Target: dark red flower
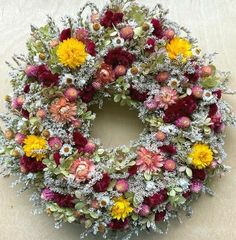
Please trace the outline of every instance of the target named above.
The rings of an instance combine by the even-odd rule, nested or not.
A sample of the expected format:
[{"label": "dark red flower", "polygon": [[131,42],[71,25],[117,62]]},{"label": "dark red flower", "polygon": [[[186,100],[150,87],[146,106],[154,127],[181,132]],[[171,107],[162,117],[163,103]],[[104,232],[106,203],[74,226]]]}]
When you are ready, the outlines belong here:
[{"label": "dark red flower", "polygon": [[131,176],[132,176],[136,174],[138,169],[138,166],[136,165],[129,167],[128,172],[130,177]]},{"label": "dark red flower", "polygon": [[211,119],[217,112],[218,110],[218,108],[217,104],[211,104],[209,107],[209,113],[208,114]]},{"label": "dark red flower", "polygon": [[73,200],[74,202],[74,198],[70,195],[65,195],[58,193],[54,193],[54,195],[52,201],[57,203],[59,207],[64,208],[73,208],[75,204],[74,204]]},{"label": "dark red flower", "polygon": [[127,51],[123,50],[123,49],[119,47],[117,48],[111,49],[108,53],[104,58],[104,62],[107,64],[111,65],[113,68],[114,70],[118,65],[122,65],[127,68],[131,66],[135,60],[135,56]]},{"label": "dark red flower", "polygon": [[192,169],[192,178],[195,180],[199,180],[204,181],[206,177],[206,173],[204,169]]},{"label": "dark red flower", "polygon": [[166,111],[165,110],[164,122],[167,123],[171,123],[183,116],[189,116],[195,111],[197,107],[197,103],[195,98],[191,95],[178,100],[175,104],[170,105]]},{"label": "dark red flower", "polygon": [[83,102],[87,103],[91,101],[96,92],[95,88],[91,85],[86,86],[83,90],[82,89],[79,93],[79,97],[80,96]]},{"label": "dark red flower", "polygon": [[189,79],[189,81],[193,83],[197,82],[200,77],[199,66],[197,65],[195,65],[195,69],[194,73],[185,73],[185,77]]},{"label": "dark red flower", "polygon": [[88,140],[78,131],[74,131],[73,134],[73,139],[75,143],[76,147],[80,149],[85,147],[85,146],[88,142]]},{"label": "dark red flower", "polygon": [[153,18],[151,22],[152,24],[154,29],[153,34],[154,35],[158,38],[162,38],[163,36],[163,29],[160,21],[159,20],[154,18],[154,20]]},{"label": "dark red flower", "polygon": [[164,220],[166,213],[165,211],[160,211],[162,212],[156,212],[155,217],[155,221],[157,222],[164,221]]},{"label": "dark red flower", "polygon": [[94,42],[92,40],[88,39],[87,39],[85,43],[86,45],[86,49],[88,53],[92,56],[96,56],[96,52],[97,54],[96,50],[96,46]]},{"label": "dark red flower", "polygon": [[130,97],[134,100],[138,101],[143,102],[147,99],[147,92],[141,92],[131,86],[129,90],[130,90]]},{"label": "dark red flower", "polygon": [[23,93],[29,93],[30,89],[30,84],[26,84],[24,87],[23,91],[25,92]]},{"label": "dark red flower", "polygon": [[48,87],[53,86],[57,84],[59,80],[59,75],[57,74],[53,74],[49,69],[47,65],[41,64],[43,65],[35,66],[30,66],[31,70],[32,68],[33,70],[26,73],[28,77],[32,77],[37,79],[44,85],[42,86]]},{"label": "dark red flower", "polygon": [[163,189],[161,190],[157,193],[149,197],[146,197],[144,200],[144,204],[147,204],[149,207],[154,208],[159,205],[165,202],[168,198],[167,191],[166,189]]},{"label": "dark red flower", "polygon": [[28,157],[24,155],[20,159],[20,167],[22,172],[25,173],[34,173],[42,171],[46,166],[40,161],[37,161],[36,159]]},{"label": "dark red flower", "polygon": [[26,110],[22,108],[20,111],[20,112],[24,118],[29,119],[29,112]]},{"label": "dark red flower", "polygon": [[61,156],[60,156],[59,152],[55,152],[53,155],[54,160],[57,166],[60,165],[60,160]]},{"label": "dark red flower", "polygon": [[148,38],[146,42],[146,44],[150,47],[146,47],[145,50],[149,52],[154,52],[156,43],[155,39],[151,38]]},{"label": "dark red flower", "polygon": [[57,85],[59,79],[59,75],[57,74],[53,74],[49,69],[47,65],[41,65],[39,66],[38,67],[37,77],[38,79],[43,85],[43,86],[48,87],[52,86]]},{"label": "dark red flower", "polygon": [[222,95],[222,91],[221,90],[217,90],[212,93],[215,95],[217,95],[215,96],[219,99],[217,100],[221,99]]},{"label": "dark red flower", "polygon": [[164,145],[160,147],[159,146],[159,150],[163,152],[168,154],[173,155],[177,153],[177,150],[175,146],[173,145]]},{"label": "dark red flower", "polygon": [[103,26],[107,28],[112,28],[114,24],[114,26],[115,26],[120,23],[122,22],[124,14],[122,13],[115,13],[110,10],[107,10],[102,18],[101,17],[100,24]]},{"label": "dark red flower", "polygon": [[190,190],[185,192],[181,195],[185,198],[186,199],[187,199],[191,196],[192,192]]},{"label": "dark red flower", "polygon": [[120,220],[115,220],[115,219],[111,221],[108,225],[108,227],[112,229],[112,230],[116,230],[127,229],[129,226],[129,221],[127,217],[124,221]]},{"label": "dark red flower", "polygon": [[66,39],[71,38],[71,29],[69,28],[62,30],[62,31],[60,34],[59,39],[62,43],[64,40],[68,40]]},{"label": "dark red flower", "polygon": [[97,182],[95,184],[93,187],[94,191],[97,192],[105,192],[107,189],[110,183],[110,179],[111,180],[109,175],[107,174],[109,173],[104,173],[103,176],[103,178]]}]

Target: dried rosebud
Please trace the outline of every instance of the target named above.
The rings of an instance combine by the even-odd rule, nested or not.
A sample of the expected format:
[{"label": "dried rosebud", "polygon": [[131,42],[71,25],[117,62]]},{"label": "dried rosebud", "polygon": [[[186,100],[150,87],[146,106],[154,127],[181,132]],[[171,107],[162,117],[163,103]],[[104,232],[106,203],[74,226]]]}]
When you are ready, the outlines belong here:
[{"label": "dried rosebud", "polygon": [[138,214],[141,216],[145,217],[145,216],[149,215],[150,211],[150,207],[147,205],[146,204],[142,204],[138,210]]},{"label": "dried rosebud", "polygon": [[161,83],[162,83],[168,80],[169,76],[169,73],[164,71],[164,72],[157,73],[159,74],[156,76],[156,80]]},{"label": "dried rosebud", "polygon": [[116,68],[114,70],[116,77],[124,76],[126,73],[127,72],[127,68],[126,67],[122,65],[120,65],[116,66]]},{"label": "dried rosebud", "polygon": [[192,88],[192,93],[195,98],[202,98],[204,90],[202,90],[204,89],[200,86],[197,85]]},{"label": "dried rosebud", "polygon": [[89,142],[85,145],[84,150],[84,152],[92,154],[96,149],[96,145],[94,143],[90,142]]},{"label": "dried rosebud", "polygon": [[212,72],[212,67],[210,66],[204,66],[200,69],[200,73],[201,77],[208,77],[212,75],[213,71]]},{"label": "dried rosebud", "polygon": [[157,131],[155,135],[156,140],[159,141],[163,141],[166,137],[165,133],[164,133],[161,131]]},{"label": "dried rosebud", "polygon": [[164,169],[170,172],[174,171],[176,168],[176,162],[174,160],[170,159],[169,159],[165,161],[164,164]]},{"label": "dried rosebud", "polygon": [[127,26],[123,28],[122,28],[120,32],[120,34],[121,38],[122,38],[126,40],[130,40],[132,39],[134,35],[134,31],[132,27],[131,26]]},{"label": "dried rosebud", "polygon": [[172,40],[173,39],[175,35],[175,31],[171,28],[168,29],[163,32],[165,33],[163,33],[165,38],[169,40]]},{"label": "dried rosebud", "polygon": [[187,117],[184,116],[179,118],[175,121],[176,126],[180,128],[188,128],[190,126],[191,122],[191,120]]},{"label": "dried rosebud", "polygon": [[15,137],[15,141],[19,144],[23,144],[24,140],[26,137],[26,135],[18,132],[19,133],[16,133]]},{"label": "dried rosebud", "polygon": [[118,180],[115,187],[118,192],[122,193],[127,192],[129,187],[128,183],[125,179],[121,179],[119,180]]},{"label": "dried rosebud", "polygon": [[77,99],[78,95],[78,90],[74,87],[70,87],[67,89],[66,90],[64,94],[66,98],[70,101],[75,101]]},{"label": "dried rosebud", "polygon": [[45,118],[46,114],[46,111],[43,109],[39,109],[36,114],[36,116],[42,119]]},{"label": "dried rosebud", "polygon": [[4,133],[4,137],[9,140],[13,139],[14,135],[14,133],[11,129],[7,129]]}]

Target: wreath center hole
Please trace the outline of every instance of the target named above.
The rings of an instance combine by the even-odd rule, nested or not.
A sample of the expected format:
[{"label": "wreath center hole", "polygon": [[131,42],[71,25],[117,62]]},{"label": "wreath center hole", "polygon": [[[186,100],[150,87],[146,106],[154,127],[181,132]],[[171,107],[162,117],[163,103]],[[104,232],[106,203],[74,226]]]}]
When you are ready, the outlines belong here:
[{"label": "wreath center hole", "polygon": [[100,139],[103,146],[107,148],[116,147],[123,145],[127,145],[128,146],[131,140],[139,139],[139,135],[143,129],[142,121],[138,117],[138,113],[136,110],[132,110],[127,106],[121,106],[117,103],[110,101],[105,101],[102,109],[98,109],[97,107],[93,106],[91,110],[96,113],[96,118],[92,127],[91,132],[93,137]]}]

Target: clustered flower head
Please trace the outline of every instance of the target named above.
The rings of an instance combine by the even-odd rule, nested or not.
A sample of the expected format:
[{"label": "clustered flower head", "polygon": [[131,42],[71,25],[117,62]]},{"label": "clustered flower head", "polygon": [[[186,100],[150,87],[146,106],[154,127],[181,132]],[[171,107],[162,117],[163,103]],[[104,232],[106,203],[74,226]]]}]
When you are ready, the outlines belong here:
[{"label": "clustered flower head", "polygon": [[[0,163],[8,174],[17,175],[27,188],[33,186],[35,204],[54,217],[58,226],[64,221],[84,224],[86,229],[84,235],[100,233],[110,239],[110,233],[121,230],[127,240],[131,233],[137,233],[142,230],[154,230],[167,228],[171,219],[176,217],[181,209],[191,213],[190,203],[203,192],[211,192],[208,184],[211,177],[226,171],[224,161],[223,139],[225,126],[236,123],[236,120],[229,106],[221,97],[225,90],[228,77],[212,64],[212,55],[202,55],[196,42],[183,27],[166,19],[166,12],[158,5],[152,10],[140,6],[134,1],[123,1],[113,0],[100,11],[91,2],[86,5],[92,8],[92,15],[83,20],[83,8],[75,20],[67,16],[63,21],[63,26],[59,28],[51,17],[43,28],[32,28],[31,37],[27,43],[28,57],[19,56],[13,59],[19,63],[11,75],[13,94],[5,97],[9,114],[1,117],[6,122],[6,129],[0,133]],[[143,130],[138,139],[132,141],[129,146],[121,146],[109,149],[105,148],[100,140],[93,137],[90,131],[96,116],[93,109],[102,108],[106,98],[136,111],[143,124]]]}]

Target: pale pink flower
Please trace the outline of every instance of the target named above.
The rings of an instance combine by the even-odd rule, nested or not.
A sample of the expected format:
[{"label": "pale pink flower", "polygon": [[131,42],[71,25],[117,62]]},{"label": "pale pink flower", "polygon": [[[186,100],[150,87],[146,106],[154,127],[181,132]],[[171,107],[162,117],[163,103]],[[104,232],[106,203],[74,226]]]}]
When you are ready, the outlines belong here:
[{"label": "pale pink flower", "polygon": [[177,93],[177,91],[171,88],[166,86],[167,87],[162,87],[159,93],[157,94],[156,94],[154,98],[157,103],[159,108],[164,108],[165,110],[169,107],[167,106],[174,104],[178,98]]},{"label": "pale pink flower", "polygon": [[143,147],[142,147],[137,151],[138,157],[136,163],[136,164],[138,167],[139,171],[144,172],[155,172],[160,169],[163,165],[163,157],[158,153],[153,152],[148,150]]},{"label": "pale pink flower", "polygon": [[93,173],[95,169],[95,166],[92,160],[84,158],[80,157],[82,158],[79,158],[73,162],[70,168],[70,173],[74,175],[76,181],[81,182],[83,182],[89,179],[90,179],[92,171]]}]

